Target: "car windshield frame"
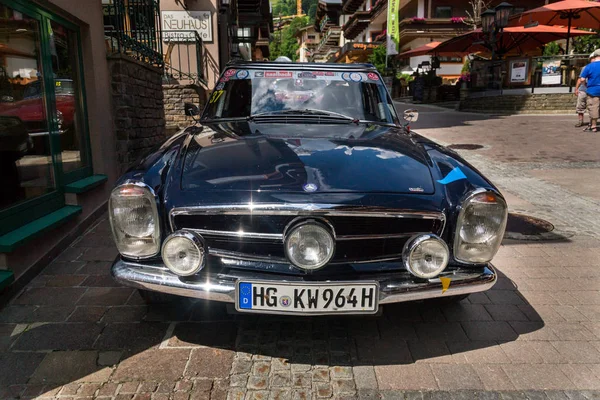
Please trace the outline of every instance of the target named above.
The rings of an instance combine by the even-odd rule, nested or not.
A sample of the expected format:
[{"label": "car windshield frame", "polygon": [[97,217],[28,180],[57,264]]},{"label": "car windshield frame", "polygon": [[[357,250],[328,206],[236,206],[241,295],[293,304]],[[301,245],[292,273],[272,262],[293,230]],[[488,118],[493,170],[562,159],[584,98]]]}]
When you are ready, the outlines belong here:
[{"label": "car windshield frame", "polygon": [[307,123],[332,123],[341,121],[399,125],[399,117],[381,77],[376,70],[368,68],[321,68],[317,66],[269,65],[269,67],[249,64],[244,66],[233,66],[226,69],[221,76],[206,103],[200,122],[213,123],[230,120],[242,120],[281,123],[301,120]]}]

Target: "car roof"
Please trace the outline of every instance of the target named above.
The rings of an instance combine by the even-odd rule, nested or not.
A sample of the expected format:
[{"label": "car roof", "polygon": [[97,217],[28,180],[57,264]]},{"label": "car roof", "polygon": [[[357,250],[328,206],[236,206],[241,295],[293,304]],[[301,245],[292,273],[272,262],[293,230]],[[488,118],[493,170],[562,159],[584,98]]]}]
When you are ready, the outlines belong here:
[{"label": "car roof", "polygon": [[348,64],[342,63],[312,63],[290,62],[258,61],[251,61],[240,60],[236,61],[232,61],[227,64],[227,67],[231,67],[255,69],[283,69],[287,68],[291,69],[312,70],[316,69],[320,70],[343,71],[364,71],[366,70],[376,72],[376,68],[371,64],[367,63],[352,63]]}]

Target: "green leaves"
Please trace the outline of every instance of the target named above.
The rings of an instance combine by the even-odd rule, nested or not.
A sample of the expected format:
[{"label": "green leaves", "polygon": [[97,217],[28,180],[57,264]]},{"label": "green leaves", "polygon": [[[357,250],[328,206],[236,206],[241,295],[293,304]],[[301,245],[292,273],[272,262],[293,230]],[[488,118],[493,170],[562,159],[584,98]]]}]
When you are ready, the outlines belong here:
[{"label": "green leaves", "polygon": [[279,56],[287,56],[293,61],[297,61],[298,57],[297,51],[299,47],[298,41],[296,35],[299,29],[309,24],[309,18],[305,16],[306,17],[298,17],[293,19],[291,23],[280,31],[274,33],[274,39],[270,44],[270,56],[271,60],[275,60]]}]

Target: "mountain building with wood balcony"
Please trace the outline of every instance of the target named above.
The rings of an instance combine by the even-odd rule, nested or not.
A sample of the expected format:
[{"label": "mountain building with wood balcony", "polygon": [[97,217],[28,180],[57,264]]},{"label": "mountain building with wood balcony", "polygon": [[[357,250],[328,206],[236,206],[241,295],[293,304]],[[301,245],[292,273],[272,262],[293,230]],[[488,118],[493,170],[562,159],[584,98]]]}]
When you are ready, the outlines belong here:
[{"label": "mountain building with wood balcony", "polygon": [[299,29],[296,35],[298,39],[299,48],[297,52],[298,54],[298,62],[307,62],[312,59],[313,54],[320,43],[320,33],[316,31],[315,25],[310,25]]}]

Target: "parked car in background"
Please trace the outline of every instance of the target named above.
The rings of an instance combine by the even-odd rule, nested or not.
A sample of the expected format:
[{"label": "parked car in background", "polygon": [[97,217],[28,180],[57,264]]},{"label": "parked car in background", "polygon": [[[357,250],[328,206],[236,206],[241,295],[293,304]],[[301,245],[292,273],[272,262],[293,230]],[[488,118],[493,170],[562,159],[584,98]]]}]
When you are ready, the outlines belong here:
[{"label": "parked car in background", "polygon": [[[47,149],[48,125],[44,100],[42,82],[39,80],[26,84],[23,94],[23,99],[16,101],[12,98],[0,102],[0,115],[7,116],[15,116],[22,120],[30,136],[34,141],[34,148],[39,149]],[[74,85],[72,79],[55,79],[55,90],[57,114],[57,119],[59,126],[59,132],[61,136],[61,146],[63,150],[78,146],[76,145],[77,136],[74,131],[75,102]]]},{"label": "parked car in background", "polygon": [[[435,298],[456,299],[491,288],[497,275],[490,263],[501,243],[507,220],[507,203],[494,185],[454,152],[411,131],[408,124],[419,116],[415,110],[406,110],[402,122],[376,68],[368,64],[319,64],[243,62],[229,65],[210,96],[199,123],[176,134],[121,177],[110,197],[109,212],[113,235],[120,253],[111,270],[117,281],[139,289],[147,301],[161,301],[164,293],[231,303],[240,312],[291,314],[295,315],[376,313],[383,304]],[[187,115],[200,114],[194,105],[186,104]]]}]

